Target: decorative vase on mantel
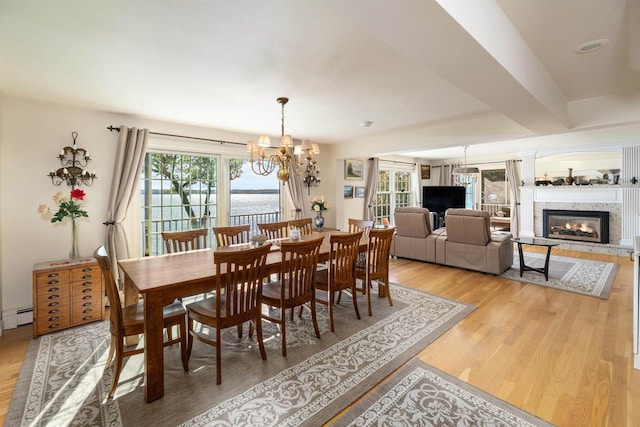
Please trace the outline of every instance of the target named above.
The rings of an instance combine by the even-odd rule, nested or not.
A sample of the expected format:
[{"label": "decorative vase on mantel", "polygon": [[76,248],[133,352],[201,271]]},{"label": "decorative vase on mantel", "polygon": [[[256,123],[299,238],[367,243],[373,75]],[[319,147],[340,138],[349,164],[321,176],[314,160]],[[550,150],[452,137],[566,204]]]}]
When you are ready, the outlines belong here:
[{"label": "decorative vase on mantel", "polygon": [[317,231],[321,231],[324,225],[324,219],[322,215],[322,211],[317,211],[317,214],[315,218],[314,219],[314,223]]},{"label": "decorative vase on mantel", "polygon": [[565,181],[567,185],[571,185],[574,183],[574,179],[572,175],[572,168],[568,168],[569,175],[568,176]]},{"label": "decorative vase on mantel", "polygon": [[69,255],[70,260],[74,261],[78,259],[79,257],[78,245],[77,234],[77,225],[74,217],[71,220],[72,228],[72,232],[71,249]]}]

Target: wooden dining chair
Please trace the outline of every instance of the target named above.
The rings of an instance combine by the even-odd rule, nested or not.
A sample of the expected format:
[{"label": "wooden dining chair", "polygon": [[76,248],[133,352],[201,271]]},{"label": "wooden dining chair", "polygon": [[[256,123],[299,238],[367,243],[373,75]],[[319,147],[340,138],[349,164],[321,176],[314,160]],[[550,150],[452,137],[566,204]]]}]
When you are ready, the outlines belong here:
[{"label": "wooden dining chair", "polygon": [[[123,359],[129,356],[142,353],[145,348],[138,348],[131,350],[124,350],[124,338],[130,336],[136,336],[144,333],[144,307],[142,301],[135,305],[122,308],[120,297],[111,268],[111,264],[104,245],[94,251],[93,256],[97,261],[102,272],[106,284],[107,294],[110,306],[110,327],[111,337],[109,353],[106,361],[105,370],[110,367],[115,355],[115,368],[112,386],[107,397],[112,398],[117,387],[123,364]],[[165,330],[174,326],[178,326],[179,332],[179,337],[167,340],[163,345],[167,346],[180,343],[183,368],[185,372],[189,370],[188,365],[186,322],[186,311],[179,301],[163,308],[163,326]]]},{"label": "wooden dining chair", "polygon": [[372,316],[371,301],[371,286],[374,279],[378,284],[378,292],[381,297],[386,296],[389,302],[390,306],[393,306],[389,285],[389,255],[391,245],[395,231],[395,227],[383,229],[372,229],[369,231],[368,244],[368,249],[365,266],[360,268],[356,266],[356,278],[362,280],[367,299],[368,315]]},{"label": "wooden dining chair", "polygon": [[301,231],[301,235],[308,235],[312,234],[313,230],[312,223],[312,218],[302,218],[304,219],[290,220],[288,222],[289,229],[297,228]]},{"label": "wooden dining chair", "polygon": [[[212,346],[216,348],[216,377],[217,385],[221,384],[221,350],[223,343],[221,339],[221,330],[253,321],[257,334],[257,339],[262,359],[267,360],[262,335],[261,312],[261,302],[263,282],[267,276],[266,261],[271,245],[269,243],[259,247],[235,251],[215,251],[213,257],[216,270],[215,291],[215,297],[211,297],[187,305],[188,325],[188,355],[190,356],[194,338]],[[196,331],[195,322],[215,328],[215,337]]]},{"label": "wooden dining chair", "polygon": [[[317,338],[321,338],[316,316],[314,278],[321,244],[325,237],[320,237],[315,239],[296,242],[281,242],[281,248],[282,264],[280,274],[280,280],[274,281],[264,285],[262,295],[262,303],[280,309],[280,317],[278,318],[263,314],[262,318],[280,325],[282,351],[282,355],[286,357],[286,310],[291,309],[292,315],[295,307],[304,307],[309,303],[313,325]],[[299,317],[303,315],[301,309]]]},{"label": "wooden dining chair", "polygon": [[179,231],[172,231],[162,232],[162,237],[165,244],[166,252],[167,254],[207,248],[207,241],[208,229],[199,229]]},{"label": "wooden dining chair", "polygon": [[333,308],[336,292],[346,291],[351,295],[357,318],[360,319],[359,308],[358,310],[355,270],[360,241],[364,231],[359,231],[354,233],[338,234],[332,234],[330,237],[330,253],[328,265],[328,269],[317,270],[315,274],[315,286],[317,290],[323,291],[327,291],[327,300],[317,298],[317,302],[328,305],[330,328],[332,332],[334,331]]},{"label": "wooden dining chair", "polygon": [[351,233],[356,232],[362,230],[365,232],[364,235],[368,235],[369,230],[373,227],[374,221],[370,220],[363,220],[359,219],[349,218],[348,221],[348,231]]},{"label": "wooden dining chair", "polygon": [[243,224],[245,225],[213,227],[212,229],[216,240],[217,247],[223,247],[235,244],[249,243],[250,224]]},{"label": "wooden dining chair", "polygon": [[282,222],[262,223],[258,223],[257,226],[261,233],[265,235],[269,239],[276,239],[283,238],[288,236],[288,221],[280,221]]}]

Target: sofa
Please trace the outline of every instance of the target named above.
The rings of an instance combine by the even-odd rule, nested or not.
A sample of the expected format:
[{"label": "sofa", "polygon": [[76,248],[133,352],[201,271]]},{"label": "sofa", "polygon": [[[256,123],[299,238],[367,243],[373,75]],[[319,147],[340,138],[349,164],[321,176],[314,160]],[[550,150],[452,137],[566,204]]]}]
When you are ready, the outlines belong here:
[{"label": "sofa", "polygon": [[513,260],[513,247],[510,233],[491,231],[489,212],[467,209],[448,209],[445,215],[445,227],[432,230],[431,214],[427,208],[405,207],[396,209],[394,215],[396,230],[391,250],[391,256],[424,261],[499,275],[512,266]]}]

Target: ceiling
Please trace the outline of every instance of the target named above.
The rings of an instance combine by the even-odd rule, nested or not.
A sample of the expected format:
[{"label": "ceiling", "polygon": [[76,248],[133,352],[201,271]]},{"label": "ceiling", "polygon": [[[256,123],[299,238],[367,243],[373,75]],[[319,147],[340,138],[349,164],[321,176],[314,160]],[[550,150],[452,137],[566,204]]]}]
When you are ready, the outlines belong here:
[{"label": "ceiling", "polygon": [[[465,129],[465,144],[469,145],[572,131],[571,105],[588,99],[640,92],[640,0],[398,0],[367,0],[171,1],[1,0],[0,5],[0,93],[7,96],[48,101],[148,118],[253,134],[280,135],[280,109],[276,97],[291,98],[285,109],[285,131],[295,137],[342,146],[356,145],[375,137],[399,143],[399,153],[416,157],[447,158],[460,143],[453,140],[436,141],[433,130],[462,123],[483,122]],[[573,53],[576,46],[595,39],[608,39],[610,43],[590,53]],[[404,145],[399,142],[406,133],[414,134]],[[496,128],[487,130],[489,117]]]}]

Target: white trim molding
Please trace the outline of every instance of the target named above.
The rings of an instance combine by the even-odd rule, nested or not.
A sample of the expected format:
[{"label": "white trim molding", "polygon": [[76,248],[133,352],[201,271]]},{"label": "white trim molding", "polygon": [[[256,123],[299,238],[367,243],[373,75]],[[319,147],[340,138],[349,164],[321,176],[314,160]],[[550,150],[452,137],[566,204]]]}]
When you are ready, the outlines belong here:
[{"label": "white trim molding", "polygon": [[562,186],[552,187],[535,187],[534,192],[534,202],[539,203],[622,203],[622,190],[620,187],[604,186],[588,186],[583,187],[575,186]]}]

